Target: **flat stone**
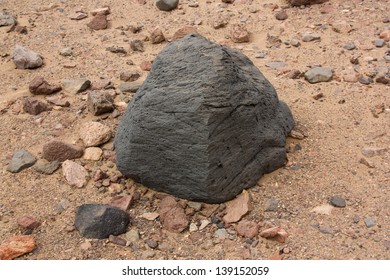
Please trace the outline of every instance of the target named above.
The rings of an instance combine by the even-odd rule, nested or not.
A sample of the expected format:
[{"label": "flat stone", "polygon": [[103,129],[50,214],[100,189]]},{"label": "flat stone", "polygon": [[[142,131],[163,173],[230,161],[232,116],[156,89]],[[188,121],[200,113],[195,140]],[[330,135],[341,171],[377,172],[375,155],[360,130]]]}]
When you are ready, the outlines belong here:
[{"label": "flat stone", "polygon": [[143,85],[137,82],[123,82],[125,83],[121,83],[118,88],[123,93],[134,93],[138,91],[138,89]]},{"label": "flat stone", "polygon": [[125,211],[129,210],[130,207],[134,200],[132,195],[127,195],[125,196],[116,196],[112,198],[109,204],[112,206],[117,207]]},{"label": "flat stone", "polygon": [[239,222],[236,228],[237,232],[238,235],[246,237],[250,239],[252,239],[258,235],[259,231],[259,224],[253,221],[243,220]]},{"label": "flat stone", "polygon": [[330,227],[326,226],[320,226],[319,230],[320,230],[321,233],[326,234],[333,234],[333,231]]},{"label": "flat stone", "polygon": [[25,235],[23,236],[13,236],[8,239],[7,239],[1,243],[0,248],[0,260],[11,260],[16,258],[27,253],[31,252],[35,249],[36,245],[34,237],[29,235]]},{"label": "flat stone", "polygon": [[80,129],[79,134],[86,147],[95,147],[105,143],[109,141],[111,137],[112,133],[110,128],[106,125],[102,124],[98,122],[91,121],[83,124]]},{"label": "flat stone", "polygon": [[75,221],[75,226],[83,237],[90,238],[103,239],[109,237],[109,235],[119,235],[126,232],[130,219],[129,215],[122,210],[116,207],[106,205],[98,204],[83,204],[77,208],[76,212]]},{"label": "flat stone", "polygon": [[72,48],[68,47],[61,49],[59,52],[60,55],[63,56],[72,56],[73,52]]},{"label": "flat stone", "polygon": [[38,227],[39,227],[40,223],[35,217],[29,216],[22,216],[17,219],[17,221],[18,225],[23,228],[26,229],[34,230],[35,229]]},{"label": "flat stone", "polygon": [[157,8],[163,11],[169,11],[173,10],[178,6],[179,0],[156,0],[155,4]]},{"label": "flat stone", "polygon": [[99,14],[102,15],[106,15],[110,14],[110,7],[101,7],[103,8],[98,8],[92,11],[91,13],[94,17],[95,16]]},{"label": "flat stone", "polygon": [[70,19],[73,20],[81,20],[88,17],[89,16],[85,13],[81,12],[76,12],[74,15],[70,16]]},{"label": "flat stone", "polygon": [[330,204],[336,207],[340,208],[344,208],[346,207],[346,203],[345,199],[339,196],[332,196],[330,200]]},{"label": "flat stone", "polygon": [[106,113],[112,112],[114,109],[114,100],[110,94],[106,92],[98,91],[90,91],[88,94],[87,101],[87,105],[89,110],[93,115],[97,116]]},{"label": "flat stone", "polygon": [[319,67],[314,67],[305,72],[304,76],[306,80],[310,83],[328,82],[329,81],[331,80],[333,76],[333,72],[331,68]]},{"label": "flat stone", "polygon": [[117,47],[111,46],[112,47],[107,47],[106,50],[113,53],[118,54],[126,55],[127,54],[127,50],[126,52],[125,48],[121,47]]},{"label": "flat stone", "polygon": [[372,157],[385,154],[388,150],[387,148],[379,147],[364,147],[362,150],[362,154],[367,157]]},{"label": "flat stone", "polygon": [[343,48],[348,50],[352,50],[356,48],[356,45],[352,42],[347,42],[343,47]]},{"label": "flat stone", "polygon": [[202,203],[198,202],[189,201],[188,200],[187,205],[192,208],[196,211],[200,211],[202,208]]},{"label": "flat stone", "polygon": [[180,204],[171,196],[168,196],[161,200],[158,206],[158,212],[164,229],[170,231],[179,233],[185,230],[188,226],[189,222],[186,215],[184,210]]},{"label": "flat stone", "polygon": [[270,62],[265,64],[265,65],[270,68],[274,69],[286,67],[287,65],[287,63],[286,62],[278,61],[274,61]]},{"label": "flat stone", "polygon": [[374,43],[375,47],[380,48],[386,45],[384,44],[386,43],[384,39],[378,39],[374,41]]},{"label": "flat stone", "polygon": [[352,27],[351,26],[347,21],[343,20],[337,20],[333,22],[332,23],[332,30],[338,33],[344,34],[348,34],[349,33],[352,31]]},{"label": "flat stone", "polygon": [[125,236],[126,240],[127,240],[132,243],[135,243],[139,241],[140,237],[138,230],[134,229],[132,229],[128,231]]},{"label": "flat stone", "polygon": [[163,33],[161,28],[160,27],[156,27],[150,34],[150,40],[152,44],[157,44],[161,43],[165,41],[165,37]]},{"label": "flat stone", "polygon": [[144,52],[144,46],[142,41],[137,39],[135,40],[130,41],[130,47],[133,51],[140,52]]},{"label": "flat stone", "polygon": [[237,222],[245,215],[249,212],[251,207],[250,208],[251,199],[249,194],[248,191],[244,190],[243,192],[234,199],[226,203],[226,215],[224,215],[223,220],[226,224]]},{"label": "flat stone", "polygon": [[33,169],[38,172],[46,175],[50,175],[54,173],[61,165],[61,163],[60,162],[56,160],[49,162],[45,160],[40,160],[34,165]]},{"label": "flat stone", "polygon": [[316,4],[321,4],[326,2],[330,0],[288,0],[289,4],[293,6],[300,6]]},{"label": "flat stone", "polygon": [[380,39],[382,39],[386,41],[386,42],[390,41],[390,29],[389,29],[382,31],[379,35]]},{"label": "flat stone", "polygon": [[326,204],[325,205],[321,205],[314,208],[309,212],[313,212],[318,214],[329,215],[330,215],[332,211],[335,208],[332,205]]},{"label": "flat stone", "polygon": [[38,115],[43,112],[49,110],[49,107],[43,102],[35,98],[31,97],[28,97],[24,99],[23,106],[23,110],[27,113],[31,114],[32,115]]},{"label": "flat stone", "polygon": [[319,34],[315,33],[307,32],[305,32],[301,34],[301,38],[303,42],[308,42],[317,41],[321,40],[321,36]]},{"label": "flat stone", "polygon": [[79,79],[67,79],[63,80],[63,84],[64,90],[72,94],[76,94],[82,92],[86,90],[90,87],[91,83],[91,81],[87,79],[83,78]]},{"label": "flat stone", "polygon": [[199,225],[199,230],[202,230],[208,226],[211,222],[208,220],[202,220],[200,226]]},{"label": "flat stone", "polygon": [[136,72],[122,72],[120,75],[120,80],[127,82],[133,82],[137,80],[141,77],[140,73]]},{"label": "flat stone", "polygon": [[23,150],[18,150],[14,152],[13,156],[8,166],[7,167],[7,171],[14,173],[17,173],[21,171],[34,165],[36,161],[36,159],[32,154],[27,151],[22,149]]},{"label": "flat stone", "polygon": [[50,162],[55,161],[64,162],[62,161],[79,158],[83,156],[84,150],[82,147],[66,143],[67,142],[57,141],[59,140],[54,140],[44,144],[42,151],[42,157]]},{"label": "flat stone", "polygon": [[228,235],[226,229],[222,228],[223,229],[217,229],[214,234],[214,237],[218,239],[222,240],[226,239]]},{"label": "flat stone", "polygon": [[113,235],[109,235],[109,238],[108,238],[111,243],[121,246],[126,246],[127,241],[124,239],[120,237]]},{"label": "flat stone", "polygon": [[277,20],[281,20],[282,21],[287,19],[288,18],[288,14],[287,14],[286,10],[282,9],[284,10],[281,10],[277,12],[276,11],[275,17]]},{"label": "flat stone", "polygon": [[246,56],[234,50],[211,42],[199,35],[190,34],[167,45],[155,59],[150,73],[127,107],[127,111],[118,127],[115,142],[117,167],[122,174],[150,188],[192,201],[212,203],[219,203],[232,199],[244,189],[255,185],[261,176],[284,165],[286,157],[285,138],[294,126],[292,115],[286,104],[280,101],[273,87]]},{"label": "flat stone", "polygon": [[84,187],[87,183],[88,181],[89,175],[87,171],[84,167],[77,163],[70,160],[67,160],[62,163],[63,174],[69,185],[74,186],[80,188]]},{"label": "flat stone", "polygon": [[192,26],[185,26],[181,28],[180,28],[177,30],[176,31],[172,37],[172,40],[176,40],[185,37],[186,35],[193,34],[197,34],[198,32],[197,28]]},{"label": "flat stone", "polygon": [[376,225],[376,222],[374,218],[368,217],[364,219],[364,222],[367,228],[370,228]]},{"label": "flat stone", "polygon": [[29,90],[32,94],[37,95],[48,95],[59,91],[63,88],[61,86],[51,85],[42,77],[40,76],[36,76],[29,84]]},{"label": "flat stone", "polygon": [[100,160],[102,156],[103,152],[102,149],[101,149],[97,147],[87,147],[84,152],[83,159],[87,160],[96,161]]},{"label": "flat stone", "polygon": [[273,238],[277,236],[279,231],[281,230],[281,228],[280,226],[276,226],[276,227],[269,228],[261,231],[260,234],[261,237],[269,239],[267,238]]},{"label": "flat stone", "polygon": [[16,45],[12,56],[14,64],[15,64],[17,69],[34,69],[42,66],[43,65],[43,61],[42,57],[35,52],[25,47],[20,45]]},{"label": "flat stone", "polygon": [[147,212],[145,213],[144,213],[140,216],[143,218],[147,220],[152,221],[156,219],[160,216],[158,212]]},{"label": "flat stone", "polygon": [[87,25],[90,29],[95,30],[100,30],[107,29],[108,25],[108,23],[106,15],[102,14],[97,14]]}]

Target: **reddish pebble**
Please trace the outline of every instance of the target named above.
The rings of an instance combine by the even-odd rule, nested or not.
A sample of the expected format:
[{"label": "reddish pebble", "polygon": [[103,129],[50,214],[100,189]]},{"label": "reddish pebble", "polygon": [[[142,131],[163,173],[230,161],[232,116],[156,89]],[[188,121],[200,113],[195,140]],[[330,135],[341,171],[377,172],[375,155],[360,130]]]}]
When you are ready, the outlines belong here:
[{"label": "reddish pebble", "polygon": [[34,218],[35,217],[29,216],[22,216],[17,219],[17,224],[18,222],[19,226],[25,229],[30,229],[32,230],[37,228],[40,224],[41,223]]},{"label": "reddish pebble", "polygon": [[35,246],[36,246],[34,238],[31,236],[14,236],[4,241],[0,246],[0,260],[11,260],[15,258],[30,252],[34,250]]},{"label": "reddish pebble", "polygon": [[150,71],[151,69],[151,63],[148,61],[144,61],[140,64],[140,68],[144,71]]}]

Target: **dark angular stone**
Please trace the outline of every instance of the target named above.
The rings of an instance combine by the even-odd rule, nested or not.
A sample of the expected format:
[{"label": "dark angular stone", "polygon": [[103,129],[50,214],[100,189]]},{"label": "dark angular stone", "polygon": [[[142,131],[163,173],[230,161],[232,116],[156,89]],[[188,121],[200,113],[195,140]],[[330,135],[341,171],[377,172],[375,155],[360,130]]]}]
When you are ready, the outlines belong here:
[{"label": "dark angular stone", "polygon": [[49,109],[47,105],[41,101],[31,97],[27,97],[24,101],[23,107],[24,111],[32,115],[37,115],[45,111],[48,111]]},{"label": "dark angular stone", "polygon": [[178,6],[179,0],[157,0],[156,3],[157,8],[163,11],[170,11],[174,9]]},{"label": "dark angular stone", "polygon": [[106,205],[98,204],[85,204],[78,207],[76,213],[75,222],[75,226],[79,231],[82,236],[88,238],[94,238],[101,239],[109,237],[109,235],[119,235],[126,232],[130,219],[128,214],[119,208]]},{"label": "dark angular stone", "polygon": [[332,196],[330,200],[330,204],[336,207],[342,208],[346,207],[346,203],[345,199],[339,196]]},{"label": "dark angular stone", "polygon": [[88,93],[88,95],[87,102],[89,110],[92,113],[96,116],[106,113],[111,112],[114,110],[114,101],[110,94],[109,94],[105,92],[96,91],[92,91]]},{"label": "dark angular stone", "polygon": [[41,94],[42,95],[48,95],[56,92],[61,90],[62,89],[61,86],[50,85],[43,77],[39,76],[36,76],[29,84],[29,90],[32,94],[37,95]]},{"label": "dark angular stone", "polygon": [[42,157],[47,160],[50,161],[58,161],[62,162],[66,160],[74,159],[82,157],[84,152],[83,148],[78,146],[59,141],[55,140],[52,141],[47,143],[43,146]]},{"label": "dark angular stone", "polygon": [[18,150],[14,152],[13,156],[6,170],[13,173],[17,173],[35,164],[36,160],[36,159],[32,154],[27,151],[22,149],[23,150]]},{"label": "dark angular stone", "polygon": [[244,189],[253,186],[264,173],[270,172],[284,165],[286,158],[285,139],[294,126],[294,121],[288,106],[278,99],[275,89],[246,56],[230,48],[218,45],[197,34],[190,34],[167,45],[156,58],[149,75],[130,103],[123,119],[118,128],[115,143],[118,169],[125,175],[149,187],[190,200],[212,203],[219,203],[232,199]]}]

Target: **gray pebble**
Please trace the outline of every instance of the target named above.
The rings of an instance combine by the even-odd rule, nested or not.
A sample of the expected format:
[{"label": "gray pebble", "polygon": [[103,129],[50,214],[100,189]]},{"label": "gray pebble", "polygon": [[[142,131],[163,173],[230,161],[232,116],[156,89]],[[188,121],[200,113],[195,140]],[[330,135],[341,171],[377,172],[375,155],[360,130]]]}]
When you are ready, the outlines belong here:
[{"label": "gray pebble", "polygon": [[273,198],[268,199],[265,203],[264,210],[264,211],[268,211],[272,212],[277,211],[278,207],[278,201]]},{"label": "gray pebble", "polygon": [[321,233],[328,234],[333,234],[333,230],[327,226],[320,226],[319,230],[320,230]]},{"label": "gray pebble", "polygon": [[214,234],[214,238],[215,237],[219,239],[225,239],[227,236],[227,232],[225,228],[221,228],[221,229],[216,230]]},{"label": "gray pebble", "polygon": [[367,217],[364,221],[367,228],[373,227],[376,223],[375,219],[370,217]]},{"label": "gray pebble", "polygon": [[343,47],[343,48],[348,50],[352,50],[356,48],[356,46],[353,42],[350,42],[346,43]]},{"label": "gray pebble", "polygon": [[374,41],[374,45],[379,48],[383,47],[385,44],[386,43],[385,40],[381,39],[378,39]]},{"label": "gray pebble", "polygon": [[61,54],[59,55],[66,56],[71,56],[73,53],[72,48],[68,47],[61,49],[59,53]]},{"label": "gray pebble", "polygon": [[336,207],[342,208],[346,207],[346,203],[345,199],[339,196],[333,196],[330,200],[330,204]]},{"label": "gray pebble", "polygon": [[36,160],[36,159],[32,154],[27,151],[22,149],[23,150],[18,150],[14,152],[12,159],[7,168],[7,171],[14,173],[17,173],[35,164]]}]

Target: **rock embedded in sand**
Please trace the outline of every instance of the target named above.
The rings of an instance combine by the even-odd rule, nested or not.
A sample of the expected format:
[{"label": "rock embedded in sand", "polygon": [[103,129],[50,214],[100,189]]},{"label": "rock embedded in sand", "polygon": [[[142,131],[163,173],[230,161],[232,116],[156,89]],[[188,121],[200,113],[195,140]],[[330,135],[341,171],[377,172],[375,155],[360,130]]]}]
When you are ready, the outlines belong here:
[{"label": "rock embedded in sand", "polygon": [[78,188],[82,188],[86,185],[88,181],[89,175],[87,171],[84,167],[79,164],[75,162],[70,160],[67,160],[62,163],[63,174],[69,185],[74,186]]},{"label": "rock embedded in sand", "polygon": [[178,6],[179,0],[157,0],[155,4],[157,8],[163,11],[169,11],[173,10]]},{"label": "rock embedded in sand", "polygon": [[14,173],[17,173],[21,171],[34,165],[36,161],[36,158],[29,152],[23,149],[14,152],[13,156],[8,166],[7,167],[7,171]]},{"label": "rock embedded in sand", "polygon": [[108,25],[107,16],[104,14],[97,14],[94,17],[87,25],[90,29],[95,30],[100,30],[107,29]]},{"label": "rock embedded in sand", "polygon": [[84,151],[82,147],[66,143],[67,142],[57,141],[59,140],[54,140],[44,144],[42,151],[42,157],[47,160],[51,162],[54,161],[58,161],[62,162],[66,160],[74,159],[79,158],[83,156]]},{"label": "rock embedded in sand", "polygon": [[96,116],[111,112],[114,110],[114,100],[110,94],[106,92],[102,91],[90,91],[88,94],[87,101],[87,105],[89,110],[92,114]]},{"label": "rock embedded in sand", "polygon": [[2,243],[0,245],[0,260],[11,260],[30,252],[34,250],[36,246],[35,240],[33,236],[25,235],[23,236],[13,236],[6,240]]},{"label": "rock embedded in sand", "polygon": [[83,204],[77,208],[76,212],[75,221],[75,226],[83,237],[90,238],[102,239],[107,238],[111,235],[119,235],[126,232],[130,219],[129,215],[124,211],[116,207],[100,204]]},{"label": "rock embedded in sand", "polygon": [[86,147],[95,147],[105,143],[109,141],[111,137],[112,133],[110,128],[106,125],[100,123],[98,122],[93,121],[85,123],[81,126],[79,134]]},{"label": "rock embedded in sand", "polygon": [[32,94],[37,95],[48,95],[59,91],[62,89],[61,86],[51,85],[42,77],[40,76],[36,76],[29,84],[29,90]]},{"label": "rock embedded in sand", "polygon": [[16,45],[14,51],[13,56],[12,56],[14,64],[15,64],[17,69],[34,69],[42,66],[43,65],[43,61],[42,57],[35,52],[25,47],[20,45]]},{"label": "rock embedded in sand", "polygon": [[305,72],[304,76],[306,80],[310,83],[328,82],[329,81],[331,80],[333,76],[333,72],[331,68],[321,67],[314,67]]},{"label": "rock embedded in sand", "polygon": [[198,34],[190,34],[167,45],[155,59],[151,72],[128,106],[127,111],[117,130],[115,144],[118,169],[125,175],[151,188],[190,200],[212,203],[219,203],[232,199],[244,189],[253,186],[262,175],[284,165],[286,157],[285,139],[295,124],[288,106],[280,101],[273,87],[247,57],[237,51],[211,42]]}]

